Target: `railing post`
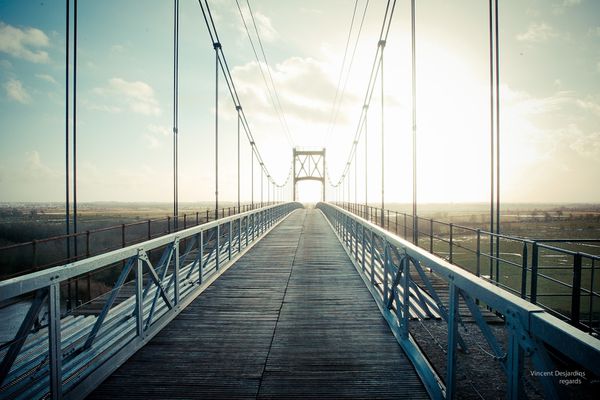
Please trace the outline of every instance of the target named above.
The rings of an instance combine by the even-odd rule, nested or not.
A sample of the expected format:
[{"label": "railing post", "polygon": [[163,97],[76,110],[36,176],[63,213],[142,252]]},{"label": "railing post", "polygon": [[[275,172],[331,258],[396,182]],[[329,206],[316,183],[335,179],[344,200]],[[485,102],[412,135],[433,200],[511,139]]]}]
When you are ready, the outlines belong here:
[{"label": "railing post", "polygon": [[248,247],[249,235],[249,226],[250,216],[246,216],[245,219],[245,246]]},{"label": "railing post", "polygon": [[354,224],[354,238],[355,244],[354,248],[355,252],[354,257],[357,261],[358,259],[358,236],[359,224],[355,219]]},{"label": "railing post", "polygon": [[480,269],[481,265],[481,231],[478,227],[477,232],[476,253],[476,277],[480,277],[481,273]]},{"label": "railing post", "polygon": [[[204,231],[200,232],[200,239],[199,250],[200,254],[199,261],[200,261],[199,266],[199,284],[200,286],[203,282],[203,268],[204,248]],[[208,236],[208,231],[207,234]]]},{"label": "railing post", "polygon": [[403,270],[403,290],[402,313],[402,317],[401,336],[405,339],[407,339],[409,334],[410,306],[410,260],[406,255],[403,260],[404,267]]},{"label": "railing post", "polygon": [[374,270],[375,266],[374,263],[375,254],[374,239],[374,234],[372,230],[370,230],[370,236],[371,256],[371,269],[370,273],[371,283],[373,286],[375,283],[375,274]]},{"label": "railing post", "polygon": [[216,240],[215,259],[216,271],[220,270],[219,269],[220,263],[220,224],[217,224],[216,229]]},{"label": "railing post", "polygon": [[518,317],[514,311],[509,311],[506,317],[508,322],[507,325],[509,337],[508,338],[506,367],[507,365],[507,399],[518,399],[523,397],[523,389],[521,377],[523,366],[523,351],[519,343],[519,337],[520,333],[516,321]]},{"label": "railing post", "polygon": [[86,230],[86,257],[88,257],[89,258],[91,254],[90,247],[90,231],[88,230]]},{"label": "railing post", "polygon": [[405,213],[403,213],[404,225],[404,238],[406,241],[407,237],[407,214]]},{"label": "railing post", "polygon": [[349,225],[350,225],[349,234],[349,244],[350,254],[354,253],[353,252],[353,243],[354,239],[353,235],[354,229],[354,219],[350,217],[348,217]]},{"label": "railing post", "polygon": [[138,249],[137,265],[135,271],[135,296],[136,332],[138,337],[143,338],[143,301],[142,297],[143,283],[143,262],[139,255],[141,251]]},{"label": "railing post", "polygon": [[449,236],[449,261],[452,265],[453,261],[453,225],[451,222],[449,225],[449,231],[450,229]]},{"label": "railing post", "polygon": [[592,324],[594,316],[593,317],[594,301],[594,287],[595,265],[595,261],[593,258],[591,261],[590,278],[589,283],[590,281],[590,286],[589,290],[590,290],[588,314],[588,322],[589,332],[592,333],[594,328]]},{"label": "railing post", "polygon": [[531,272],[530,295],[530,300],[533,304],[537,304],[537,282],[538,270],[539,254],[539,250],[537,242],[533,242],[532,247],[532,262],[531,266],[532,270]]},{"label": "railing post", "polygon": [[206,222],[209,222],[209,210],[206,210]]},{"label": "railing post", "polygon": [[[174,276],[173,274],[174,282],[174,304],[176,307],[179,303],[179,278],[180,258],[179,239],[177,236],[174,240],[174,258],[175,256],[174,263]],[[185,218],[184,223],[185,225]]]},{"label": "railing post", "polygon": [[183,218],[183,224],[185,230],[187,227],[187,214],[184,213]]},{"label": "railing post", "polygon": [[32,258],[33,256],[32,264],[34,269],[37,270],[38,259],[37,244],[37,240],[33,240],[32,243]]},{"label": "railing post", "polygon": [[232,226],[232,221],[230,220],[228,225],[228,259],[231,260],[232,256],[232,240],[233,236],[232,234],[232,230],[233,224]]},{"label": "railing post", "polygon": [[199,225],[199,212],[196,212],[196,222],[195,224],[196,226]]},{"label": "railing post", "polygon": [[430,218],[430,253],[434,254],[433,253],[433,226],[434,226],[433,222],[433,218]]},{"label": "railing post", "polygon": [[458,333],[457,329],[458,325],[458,317],[459,309],[458,311],[459,289],[455,286],[454,282],[450,282],[449,287],[450,290],[449,295],[449,306],[448,329],[447,367],[446,388],[446,398],[451,399],[455,397],[456,388],[455,384],[456,376],[456,361],[457,339]]},{"label": "railing post", "polygon": [[526,299],[527,297],[527,287],[526,283],[527,279],[527,268],[528,264],[527,260],[528,256],[527,242],[523,241],[522,258],[522,264],[521,287],[520,289],[521,293],[521,298]]},{"label": "railing post", "polygon": [[395,212],[395,232],[396,234],[400,233],[398,231],[398,212]]},{"label": "railing post", "polygon": [[167,233],[171,233],[171,217],[169,216],[167,216]]},{"label": "railing post", "polygon": [[[582,257],[579,252],[574,255],[574,264],[573,277],[572,288],[571,311],[571,323],[575,326],[579,326],[580,322],[580,312],[581,290],[581,281],[582,261]],[[590,293],[591,296],[594,293]]]},{"label": "railing post", "polygon": [[365,227],[366,226],[362,225],[362,249],[362,269],[364,273],[366,269],[365,258],[365,249],[366,245],[365,234]]},{"label": "railing post", "polygon": [[152,220],[148,219],[147,224],[147,232],[148,240],[152,239],[151,238],[151,221]]},{"label": "railing post", "polygon": [[[389,258],[387,242],[385,238],[382,239],[383,249],[383,253],[382,257],[383,257],[382,263],[383,277],[383,298],[384,304],[387,303],[389,296],[390,288],[388,287],[389,283],[388,276],[388,272]],[[392,294],[393,296],[393,288],[391,288]]]},{"label": "railing post", "polygon": [[48,327],[49,349],[48,353],[49,359],[50,381],[50,386],[52,399],[58,399],[62,398],[62,360],[60,310],[60,285],[57,281],[49,286],[48,309],[49,320]]},{"label": "railing post", "polygon": [[242,217],[238,218],[238,254],[241,253],[242,245],[242,235],[241,237],[242,229]]}]

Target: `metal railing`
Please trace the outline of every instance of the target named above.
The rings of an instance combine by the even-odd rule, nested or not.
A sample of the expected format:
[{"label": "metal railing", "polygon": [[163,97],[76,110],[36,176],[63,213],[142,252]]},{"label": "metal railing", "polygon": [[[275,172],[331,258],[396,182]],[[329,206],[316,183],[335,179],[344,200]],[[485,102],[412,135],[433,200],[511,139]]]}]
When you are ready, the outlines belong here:
[{"label": "metal railing", "polygon": [[[138,349],[146,343],[227,269],[229,265],[293,210],[302,207],[299,203],[285,203],[242,213],[169,234],[93,257],[0,282],[0,303],[9,304],[11,299],[17,301],[5,307],[28,306],[21,314],[23,319],[12,340],[0,345],[0,398],[64,397],[83,398]],[[115,282],[99,297],[70,311],[63,308],[67,283],[83,275],[116,269]]]},{"label": "metal railing", "polygon": [[275,204],[276,203],[259,203],[242,205],[239,209],[235,206],[222,208],[217,211],[212,209],[182,214],[178,219],[171,216],[156,218],[92,229],[85,230],[75,233],[54,236],[0,247],[0,279],[6,279],[51,267],[68,263],[83,259],[115,249],[124,247],[170,233],[209,222],[221,218]]},{"label": "metal railing", "polygon": [[[72,233],[0,247],[0,280],[7,279],[84,259],[113,250],[152,239],[160,236],[236,214],[271,205],[276,203],[257,203],[233,207],[225,207],[217,211],[213,209],[192,213],[185,213],[177,219],[171,216],[144,220],[138,222],[126,223]],[[66,300],[67,309],[71,309],[93,298],[92,290],[93,282],[89,276],[80,278],[68,286],[69,295]]]},{"label": "metal railing", "polygon": [[351,203],[335,203],[339,206],[387,230],[396,234],[426,250],[506,290],[543,308],[550,313],[574,326],[595,335],[600,334],[600,274],[597,270],[600,263],[600,256],[556,246],[552,243],[600,243],[600,239],[532,239],[490,232],[482,229],[446,222],[437,221],[431,218],[417,217],[417,231],[413,231],[413,222],[412,215],[380,208]]},{"label": "metal railing", "polygon": [[[561,391],[557,376],[553,376],[556,368],[546,349],[557,350],[576,364],[596,375],[600,375],[600,341],[553,316],[543,308],[528,301],[431,253],[340,207],[320,202],[317,207],[322,211],[330,222],[373,296],[397,339],[414,365],[432,398],[453,398],[456,394],[456,369],[457,349],[466,350],[466,346],[457,328],[459,321],[459,300],[465,304],[486,340],[493,355],[501,364],[507,376],[508,398],[523,397],[522,380],[525,373],[524,357],[529,357],[536,371],[540,371],[539,378],[546,398],[553,399],[559,398]],[[423,314],[437,312],[446,321],[448,329],[448,341],[445,378],[440,377],[411,335],[409,329],[412,308],[419,308]],[[480,309],[484,304],[504,316],[508,343],[504,346],[487,324]],[[429,277],[431,272],[446,283],[448,290],[448,301],[443,303]],[[424,289],[429,298],[422,295]]]}]

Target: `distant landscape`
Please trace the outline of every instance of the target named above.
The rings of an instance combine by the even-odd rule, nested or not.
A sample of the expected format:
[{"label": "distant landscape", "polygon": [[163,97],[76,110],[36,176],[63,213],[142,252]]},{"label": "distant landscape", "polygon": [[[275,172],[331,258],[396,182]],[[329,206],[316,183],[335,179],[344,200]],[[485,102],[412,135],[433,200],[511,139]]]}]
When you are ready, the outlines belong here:
[{"label": "distant landscape", "polygon": [[[501,209],[501,231],[507,234],[535,238],[600,238],[600,204],[569,204],[505,203]],[[0,247],[64,234],[66,232],[64,203],[0,203]],[[90,202],[78,204],[78,231],[83,231],[165,217],[172,215],[172,203],[163,203]],[[489,205],[482,203],[446,203],[442,204],[419,204],[417,214],[421,217],[489,230]],[[185,213],[190,218],[195,218],[195,214],[213,210],[214,202],[190,202],[179,204],[181,219]],[[390,203],[385,206],[391,210],[411,214],[411,204]],[[234,202],[221,202],[220,207],[234,207]],[[375,208],[381,204],[371,203]]]}]

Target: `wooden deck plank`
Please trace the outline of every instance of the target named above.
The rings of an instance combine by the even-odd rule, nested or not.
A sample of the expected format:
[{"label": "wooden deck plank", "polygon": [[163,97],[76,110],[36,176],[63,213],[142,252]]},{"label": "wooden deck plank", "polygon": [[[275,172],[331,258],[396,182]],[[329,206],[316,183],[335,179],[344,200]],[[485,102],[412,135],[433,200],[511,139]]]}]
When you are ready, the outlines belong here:
[{"label": "wooden deck plank", "polygon": [[375,398],[428,397],[413,368],[395,340],[372,298],[321,213],[316,210],[298,210],[263,239],[215,282],[147,345],[139,351],[89,396],[93,399],[108,398],[253,398],[334,397]]}]

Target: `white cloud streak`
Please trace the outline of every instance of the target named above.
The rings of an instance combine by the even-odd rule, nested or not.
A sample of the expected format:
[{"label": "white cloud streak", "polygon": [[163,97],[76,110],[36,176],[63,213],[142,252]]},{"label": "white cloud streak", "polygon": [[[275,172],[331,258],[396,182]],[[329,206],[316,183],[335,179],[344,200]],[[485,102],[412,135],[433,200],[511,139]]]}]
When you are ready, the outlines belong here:
[{"label": "white cloud streak", "polygon": [[[121,78],[111,78],[106,87],[95,88],[92,92],[100,96],[113,98],[117,102],[125,104],[132,112],[147,115],[161,115],[161,110],[158,101],[156,100],[153,88],[147,83],[140,81],[127,81]],[[110,106],[104,106],[111,110],[119,109],[118,107]]]},{"label": "white cloud streak", "polygon": [[50,59],[48,53],[40,48],[49,47],[49,38],[44,32],[36,28],[30,27],[22,29],[0,22],[0,52],[5,53],[17,58],[36,63],[47,63]]},{"label": "white cloud streak", "polygon": [[47,74],[35,74],[35,78],[36,77],[41,80],[54,84],[58,84],[56,80],[51,76]]},{"label": "white cloud streak", "polygon": [[518,41],[531,43],[538,42],[543,42],[547,40],[558,36],[555,30],[549,25],[543,22],[541,23],[531,23],[528,27],[527,31],[523,33],[518,34],[516,37]]},{"label": "white cloud streak", "polygon": [[6,96],[11,100],[18,102],[22,104],[29,104],[31,101],[31,97],[20,81],[15,79],[9,79],[4,86],[6,92]]}]

